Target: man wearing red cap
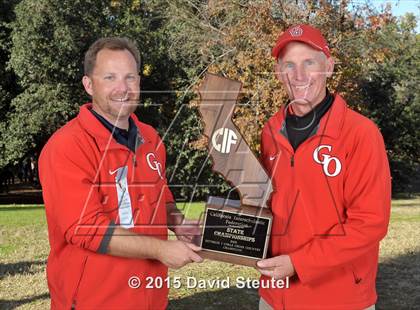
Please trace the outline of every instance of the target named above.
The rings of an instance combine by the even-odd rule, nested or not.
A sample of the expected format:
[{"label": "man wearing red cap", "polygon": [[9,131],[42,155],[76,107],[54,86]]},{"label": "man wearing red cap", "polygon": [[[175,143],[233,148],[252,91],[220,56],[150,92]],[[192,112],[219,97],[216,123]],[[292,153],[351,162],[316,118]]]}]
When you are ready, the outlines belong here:
[{"label": "man wearing red cap", "polygon": [[286,89],[291,101],[272,117],[263,129],[261,150],[263,163],[272,178],[274,191],[271,200],[271,206],[274,217],[271,240],[271,258],[259,261],[258,268],[262,275],[262,283],[271,278],[282,279],[289,277],[290,283],[289,288],[260,286],[260,309],[352,309],[373,309],[377,298],[375,287],[379,248],[379,242],[386,234],[389,220],[391,192],[389,167],[382,136],[373,122],[348,108],[341,95],[329,93],[325,80],[333,74],[334,64],[326,41],[320,31],[308,25],[296,25],[281,34],[272,52],[276,60],[275,73]]}]

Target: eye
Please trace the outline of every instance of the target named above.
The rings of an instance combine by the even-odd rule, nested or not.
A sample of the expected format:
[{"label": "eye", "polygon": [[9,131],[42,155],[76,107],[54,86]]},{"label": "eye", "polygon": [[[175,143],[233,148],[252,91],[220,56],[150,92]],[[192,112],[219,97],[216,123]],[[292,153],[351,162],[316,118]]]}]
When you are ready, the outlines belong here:
[{"label": "eye", "polygon": [[307,60],[306,59],[305,64],[308,66],[316,64],[315,63],[315,61],[311,59]]},{"label": "eye", "polygon": [[103,78],[106,80],[112,81],[114,78],[115,77],[111,75],[107,75]]},{"label": "eye", "polygon": [[126,79],[131,82],[135,81],[136,80],[136,76],[132,75],[131,75],[126,78]]},{"label": "eye", "polygon": [[285,63],[284,65],[284,69],[287,69],[285,70],[289,69],[293,69],[294,68],[294,64],[292,63]]}]

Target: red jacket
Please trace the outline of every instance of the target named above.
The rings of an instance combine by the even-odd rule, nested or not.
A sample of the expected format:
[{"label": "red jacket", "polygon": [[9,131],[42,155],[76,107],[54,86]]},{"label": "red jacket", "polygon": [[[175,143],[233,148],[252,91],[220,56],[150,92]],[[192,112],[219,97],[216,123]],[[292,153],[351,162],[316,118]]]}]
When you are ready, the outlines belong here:
[{"label": "red jacket", "polygon": [[[165,174],[165,151],[164,146],[153,128],[139,121],[132,115],[142,140],[135,154],[126,147],[116,142],[109,132],[89,110],[90,104],[81,107],[79,115],[55,133],[44,147],[39,162],[39,168],[47,217],[50,246],[51,248],[47,266],[47,276],[51,299],[51,309],[69,309],[73,306],[79,309],[164,309],[167,304],[168,288],[156,289],[145,288],[146,276],[166,278],[168,268],[158,261],[152,260],[122,258],[99,253],[104,251],[99,248],[106,238],[111,238],[106,233],[112,223],[119,224],[137,233],[167,240],[166,211],[166,202],[174,199],[167,188]],[[128,281],[133,276],[139,278],[142,284],[139,288],[129,288]],[[127,187],[129,195],[123,195]]]},{"label": "red jacket", "polygon": [[291,278],[290,289],[275,288],[260,288],[260,295],[275,309],[319,309],[350,310],[363,309],[376,303],[375,282],[378,262],[379,242],[386,234],[389,221],[391,194],[390,175],[387,157],[382,137],[376,126],[370,120],[347,108],[345,102],[339,95],[335,95],[334,103],[322,118],[316,133],[300,145],[295,152],[283,134],[285,124],[283,108],[269,120],[262,132],[262,154],[263,164],[272,176],[274,190],[271,205],[274,217],[271,240],[271,257],[286,254],[290,255],[297,275]]}]

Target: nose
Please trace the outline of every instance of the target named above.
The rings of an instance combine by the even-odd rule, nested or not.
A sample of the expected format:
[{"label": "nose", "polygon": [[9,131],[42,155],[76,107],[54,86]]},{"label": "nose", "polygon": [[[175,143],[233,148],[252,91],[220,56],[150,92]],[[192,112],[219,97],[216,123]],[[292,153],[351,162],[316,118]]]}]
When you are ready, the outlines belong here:
[{"label": "nose", "polygon": [[297,82],[301,82],[306,83],[308,80],[308,73],[306,68],[303,64],[299,64],[301,65],[296,66],[294,74],[294,78]]},{"label": "nose", "polygon": [[126,93],[129,91],[129,86],[126,80],[127,79],[118,79],[116,82],[114,90],[116,92],[125,94]]}]

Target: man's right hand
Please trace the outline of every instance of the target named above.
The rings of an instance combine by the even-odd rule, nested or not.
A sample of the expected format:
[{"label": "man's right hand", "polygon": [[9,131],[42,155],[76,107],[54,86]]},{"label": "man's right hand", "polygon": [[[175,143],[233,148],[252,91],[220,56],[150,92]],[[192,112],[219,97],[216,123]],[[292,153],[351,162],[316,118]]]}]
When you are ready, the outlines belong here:
[{"label": "man's right hand", "polygon": [[139,235],[127,229],[120,227],[116,227],[110,240],[108,245],[107,254],[116,256],[140,259],[154,259],[158,260],[170,268],[178,269],[191,262],[202,262],[203,260],[196,252],[200,251],[201,248],[191,243],[185,242],[178,240],[163,240],[150,236]]},{"label": "man's right hand", "polygon": [[157,252],[157,259],[170,268],[178,269],[184,266],[189,263],[194,262],[200,263],[204,259],[196,253],[201,248],[191,243],[187,243],[182,241],[176,240],[169,240],[167,241],[163,241]]}]

